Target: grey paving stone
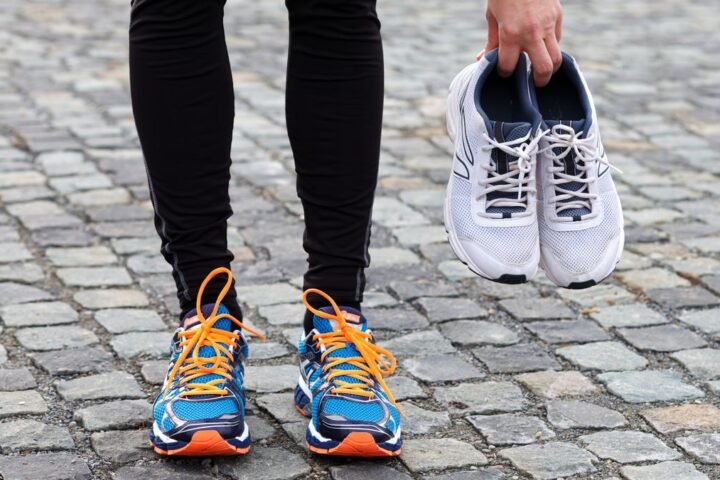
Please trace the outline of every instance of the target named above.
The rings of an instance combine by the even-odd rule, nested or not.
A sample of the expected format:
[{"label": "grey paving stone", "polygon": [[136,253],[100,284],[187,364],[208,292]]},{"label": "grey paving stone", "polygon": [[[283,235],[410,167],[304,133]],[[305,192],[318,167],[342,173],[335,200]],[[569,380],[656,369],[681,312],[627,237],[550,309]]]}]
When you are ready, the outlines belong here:
[{"label": "grey paving stone", "polygon": [[664,307],[674,309],[713,306],[720,305],[720,298],[714,295],[706,290],[699,287],[692,287],[688,288],[664,288],[648,290],[646,293],[652,301],[656,302]]},{"label": "grey paving stone", "polygon": [[662,352],[670,352],[706,346],[708,344],[703,338],[688,330],[674,325],[661,325],[641,328],[628,328],[618,329],[618,334],[622,337],[629,343],[638,349]]},{"label": "grey paving stone", "polygon": [[481,378],[485,376],[481,371],[461,358],[454,355],[438,354],[405,359],[401,365],[412,375],[421,380],[429,382],[433,382],[456,381]]},{"label": "grey paving stone", "polygon": [[49,480],[83,480],[92,478],[92,474],[86,462],[80,458],[68,453],[48,453],[6,457],[0,456],[0,474],[7,480],[36,480],[40,479]]},{"label": "grey paving stone", "polygon": [[589,450],[602,459],[610,459],[622,463],[631,463],[647,461],[661,461],[672,460],[682,457],[680,453],[670,448],[657,438],[650,434],[637,431],[615,431],[611,432],[599,432],[588,435],[581,436],[580,440],[585,444]]},{"label": "grey paving stone", "polygon": [[298,380],[299,371],[297,365],[280,365],[276,366],[246,366],[245,386],[248,390],[263,393],[270,393],[293,389],[296,385]]},{"label": "grey paving stone", "polygon": [[228,475],[235,480],[254,480],[258,478],[263,478],[269,480],[290,480],[303,477],[311,472],[311,468],[301,456],[279,447],[254,447],[252,455],[245,456],[240,459],[223,459],[218,462],[222,473]]},{"label": "grey paving stone", "polygon": [[424,480],[501,480],[509,478],[500,468],[493,467],[479,469],[453,472],[435,475],[425,476]]},{"label": "grey paving stone", "polygon": [[538,417],[514,414],[501,414],[497,415],[481,415],[471,416],[466,419],[479,431],[490,445],[521,445],[533,443],[540,440],[547,440],[555,437],[555,433]]},{"label": "grey paving stone", "polygon": [[0,345],[0,365],[1,365],[7,362],[8,358],[7,351],[3,345],[1,343]]},{"label": "grey paving stone", "polygon": [[669,319],[657,311],[651,309],[643,304],[632,304],[628,305],[616,305],[598,308],[588,313],[592,318],[600,323],[604,328],[621,327],[636,327],[668,323]]},{"label": "grey paving stone", "polygon": [[505,347],[494,347],[490,346],[477,348],[473,350],[473,354],[482,362],[483,362],[491,373],[508,373],[558,369],[561,366],[541,348],[536,345],[523,345],[525,344]]},{"label": "grey paving stone", "polygon": [[536,395],[541,397],[550,398],[585,395],[596,393],[598,390],[590,379],[578,372],[574,371],[544,371],[517,375],[515,378],[524,385]]},{"label": "grey paving stone", "polygon": [[413,439],[405,440],[401,460],[411,472],[420,472],[430,470],[453,468],[459,468],[476,465],[484,465],[488,463],[487,458],[470,444],[454,439]]},{"label": "grey paving stone", "polygon": [[281,283],[277,284],[267,284],[249,285],[245,286],[241,285],[236,287],[238,299],[251,306],[264,306],[281,304],[299,301],[301,294],[300,290],[290,285]]},{"label": "grey paving stone", "polygon": [[621,468],[621,474],[628,480],[709,480],[708,476],[698,471],[692,464],[683,462],[671,461],[651,465],[643,466],[625,466]]},{"label": "grey paving stone", "polygon": [[270,422],[257,415],[247,415],[245,420],[249,427],[253,441],[257,441],[269,438],[276,434],[277,432]]},{"label": "grey paving stone", "polygon": [[48,408],[46,403],[42,396],[35,390],[26,390],[28,391],[4,392],[0,392],[0,418],[23,414],[43,414],[47,412]]},{"label": "grey paving stone", "polygon": [[48,451],[59,450],[71,450],[75,448],[75,444],[67,427],[62,427],[32,420],[17,420],[13,421],[0,422],[0,448],[4,453],[34,450],[44,450]]},{"label": "grey paving stone", "polygon": [[173,268],[165,261],[163,257],[159,256],[153,252],[153,254],[148,254],[142,253],[133,255],[127,259],[127,265],[130,270],[136,274],[155,274],[153,273],[164,274],[171,273]]},{"label": "grey paving stone", "polygon": [[54,297],[49,293],[36,287],[21,284],[13,282],[2,282],[0,285],[0,306],[21,304],[43,300],[50,300]]},{"label": "grey paving stone", "polygon": [[424,297],[416,300],[416,302],[426,313],[429,320],[434,323],[451,320],[484,317],[488,316],[488,311],[473,301],[465,298]]},{"label": "grey paving stone", "polygon": [[168,370],[168,362],[164,360],[152,360],[143,362],[142,361],[141,374],[146,382],[155,385],[162,385]]},{"label": "grey paving stone", "polygon": [[617,273],[616,277],[626,284],[632,289],[642,290],[644,291],[655,288],[666,288],[685,287],[690,286],[690,282],[670,271],[660,268],[650,268],[642,270],[633,270]]},{"label": "grey paving stone", "polygon": [[360,462],[346,465],[336,466],[330,467],[330,472],[333,480],[364,480],[368,478],[378,478],[390,480],[411,480],[410,476],[404,473],[389,467],[380,464],[367,462]]},{"label": "grey paving stone", "polygon": [[258,312],[270,325],[300,325],[303,320],[305,309],[301,303],[297,302],[275,305],[266,305],[258,307]]},{"label": "grey paving stone", "polygon": [[39,302],[30,304],[16,305],[10,305],[0,308],[0,317],[5,325],[9,327],[19,327],[49,325],[72,323],[78,321],[78,313],[69,305],[62,302]]},{"label": "grey paving stone", "polygon": [[635,295],[623,288],[616,285],[608,284],[601,284],[588,289],[579,290],[565,289],[558,289],[556,293],[564,300],[576,303],[581,307],[588,308],[599,308],[610,305],[634,303],[635,299]]},{"label": "grey paving stone", "polygon": [[517,334],[508,328],[493,322],[481,320],[458,320],[444,323],[439,327],[443,335],[455,343],[463,345],[481,344],[504,345],[511,345],[516,343],[520,340]]},{"label": "grey paving stone", "polygon": [[298,422],[303,418],[294,407],[294,397],[293,393],[273,393],[255,397],[255,401],[260,408],[266,411],[279,422],[283,423],[288,422]]},{"label": "grey paving stone", "polygon": [[438,332],[434,330],[428,330],[426,331],[414,332],[403,336],[395,337],[388,341],[378,342],[380,346],[390,351],[397,357],[409,356],[416,355],[420,352],[427,355],[433,354],[454,353],[455,349],[449,341]]},{"label": "grey paving stone", "polygon": [[68,286],[81,287],[116,286],[123,286],[132,284],[132,280],[124,267],[76,267],[74,268],[59,268],[56,273],[63,283]]},{"label": "grey paving stone", "polygon": [[712,334],[720,333],[720,308],[713,309],[696,311],[688,311],[681,313],[678,317],[682,322],[698,329],[705,333]]},{"label": "grey paving stone", "polygon": [[154,458],[155,454],[148,446],[148,431],[144,429],[142,430],[127,430],[98,432],[91,434],[91,443],[93,448],[98,455],[105,460],[115,464],[120,464],[134,462],[143,459],[149,460]]},{"label": "grey paving stone", "polygon": [[70,267],[93,266],[112,264],[116,262],[117,258],[108,247],[101,246],[90,246],[92,247],[64,248],[47,248],[46,255],[55,266],[60,267]]},{"label": "grey paving stone", "polygon": [[9,263],[31,259],[33,258],[32,254],[27,249],[24,244],[17,242],[0,242],[0,263]]},{"label": "grey paving stone", "polygon": [[62,375],[80,373],[90,373],[107,371],[111,370],[113,358],[112,355],[101,347],[89,347],[91,348],[71,349],[66,349],[58,351],[41,352],[29,354],[34,364],[52,375]]},{"label": "grey paving stone", "polygon": [[81,230],[75,226],[71,228],[50,228],[34,231],[31,238],[39,245],[43,247],[78,247],[90,245],[93,241],[93,236],[86,232]]},{"label": "grey paving stone", "polygon": [[131,289],[97,289],[93,290],[86,290],[78,292],[72,298],[83,307],[89,309],[102,309],[128,307],[142,307],[148,305],[148,298],[143,292]]},{"label": "grey paving stone", "polygon": [[409,301],[421,297],[456,296],[459,292],[451,285],[434,279],[418,278],[411,281],[397,280],[391,281],[390,286],[390,290],[396,294],[399,298]]},{"label": "grey paving stone", "polygon": [[428,320],[422,315],[410,307],[402,307],[400,308],[376,308],[371,310],[371,328],[374,330],[391,330],[395,331],[414,330],[426,328],[429,326]]},{"label": "grey paving stone", "polygon": [[720,410],[712,404],[692,404],[656,408],[643,411],[639,414],[659,432],[665,434],[678,431],[689,430],[709,431],[720,430]]},{"label": "grey paving stone", "polygon": [[558,442],[551,442],[543,445],[529,445],[501,450],[500,456],[509,459],[515,467],[527,473],[536,479],[554,479],[579,474],[593,473],[597,470],[594,464],[597,460],[594,455],[570,443]]},{"label": "grey paving stone", "polygon": [[95,312],[94,316],[95,320],[99,323],[109,332],[114,334],[125,333],[135,331],[148,331],[167,330],[167,327],[157,313],[153,310],[141,309],[108,309]]},{"label": "grey paving stone", "polygon": [[404,433],[417,434],[424,434],[450,426],[451,422],[449,414],[445,411],[433,411],[422,408],[410,402],[401,402],[400,407],[403,412],[402,427]]},{"label": "grey paving stone", "polygon": [[598,375],[598,379],[605,384],[609,391],[629,403],[636,403],[689,400],[703,397],[704,393],[696,387],[682,382],[682,376],[672,371],[653,370],[636,372],[630,371],[605,373]]},{"label": "grey paving stone", "polygon": [[449,407],[451,411],[464,413],[491,414],[524,410],[528,403],[520,388],[509,382],[488,381],[480,383],[463,383],[456,386],[442,387],[437,387],[434,392],[434,398],[440,403]]},{"label": "grey paving stone", "polygon": [[281,357],[288,355],[290,352],[286,346],[275,342],[264,342],[260,343],[257,343],[251,346],[250,351],[250,358],[254,360],[263,360]]},{"label": "grey paving stone", "polygon": [[59,380],[55,382],[56,387],[58,392],[63,399],[71,401],[76,400],[110,399],[115,398],[141,398],[145,396],[133,376],[128,373],[119,371],[99,374],[68,380]]},{"label": "grey paving stone", "polygon": [[151,404],[144,400],[119,400],[90,406],[75,411],[74,415],[74,419],[79,422],[86,430],[93,431],[99,431],[111,429],[126,428],[130,428],[148,425],[152,418]]},{"label": "grey paving stone", "polygon": [[404,376],[394,375],[386,379],[386,383],[397,401],[414,398],[423,398],[428,397],[418,383],[414,380]]},{"label": "grey paving stone", "polygon": [[525,324],[525,327],[544,341],[550,343],[580,343],[607,340],[611,337],[607,333],[590,320],[568,320],[548,321],[532,322]]},{"label": "grey paving stone", "polygon": [[716,378],[720,378],[720,350],[708,348],[698,349],[684,350],[673,354],[670,356],[679,362],[695,376],[704,379],[711,380]]},{"label": "grey paving stone", "polygon": [[35,388],[37,385],[30,371],[26,368],[18,368],[16,369],[0,369],[0,391],[12,391],[27,390]]},{"label": "grey paving stone", "polygon": [[584,369],[607,371],[629,370],[642,368],[646,366],[648,362],[645,358],[633,352],[619,342],[607,341],[609,342],[599,342],[576,346],[564,347],[557,349],[556,353],[565,358],[574,364]]},{"label": "grey paving stone", "polygon": [[549,422],[557,428],[562,429],[580,428],[589,429],[618,428],[627,424],[625,417],[620,413],[614,410],[587,402],[572,400],[554,400],[547,403],[547,417]]},{"label": "grey paving stone", "polygon": [[559,300],[550,298],[545,298],[523,299],[516,298],[514,299],[506,299],[499,302],[500,305],[512,315],[519,320],[539,320],[554,319],[575,318],[575,315],[572,310]]},{"label": "grey paving stone", "polygon": [[214,480],[215,476],[205,470],[202,465],[187,464],[177,465],[170,463],[158,463],[145,466],[126,466],[119,469],[114,473],[114,480],[135,480],[139,479],[148,480],[166,480],[170,479],[177,480]]},{"label": "grey paving stone", "polygon": [[40,351],[56,350],[61,349],[82,347],[92,345],[98,343],[98,338],[92,331],[76,326],[52,326],[50,327],[36,327],[17,330],[15,335],[20,345],[29,350]]},{"label": "grey paving stone", "polygon": [[675,441],[684,451],[696,458],[703,464],[720,464],[720,433],[706,433],[676,438]]},{"label": "grey paving stone", "polygon": [[39,282],[45,278],[43,271],[39,266],[31,263],[23,263],[21,264],[14,264],[0,265],[0,281],[11,281],[29,283]]},{"label": "grey paving stone", "polygon": [[114,351],[123,359],[130,359],[139,356],[155,358],[167,356],[170,350],[170,343],[172,336],[170,332],[163,331],[159,332],[130,332],[114,336],[110,343]]}]

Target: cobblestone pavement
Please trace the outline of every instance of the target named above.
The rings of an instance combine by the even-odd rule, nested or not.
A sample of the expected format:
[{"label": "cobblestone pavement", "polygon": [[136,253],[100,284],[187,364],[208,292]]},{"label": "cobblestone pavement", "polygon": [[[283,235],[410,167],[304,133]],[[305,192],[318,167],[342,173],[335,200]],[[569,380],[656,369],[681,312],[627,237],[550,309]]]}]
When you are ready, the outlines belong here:
[{"label": "cobblestone pavement", "polygon": [[0,475],[10,479],[292,479],[440,479],[613,478],[667,480],[720,478],[720,156],[720,37],[715,0],[567,2],[564,47],[577,55],[595,92],[607,149],[624,174],[617,177],[627,219],[627,251],[613,279],[583,292],[557,290],[543,276],[523,286],[503,286],[474,278],[450,253],[441,222],[441,202],[451,160],[443,123],[445,90],[451,78],[483,46],[484,26],[480,0],[381,0],[388,72],[384,143],[366,307],[381,342],[397,354],[401,368],[391,383],[406,412],[407,448],[398,460],[361,463],[310,457],[300,443],[306,423],[292,410],[291,392],[296,376],[293,348],[301,318],[299,278],[303,270],[301,210],[295,195],[291,156],[283,123],[283,82],[286,46],[286,15],[281,2],[230,0],[226,17],[237,95],[232,197],[236,212],[232,220],[231,242],[248,320],[269,334],[268,342],[254,344],[247,377],[254,450],[246,459],[161,461],[150,452],[146,435],[152,400],[161,381],[176,308],[168,266],[160,259],[128,96],[126,35],[129,1],[3,0],[0,4]]}]

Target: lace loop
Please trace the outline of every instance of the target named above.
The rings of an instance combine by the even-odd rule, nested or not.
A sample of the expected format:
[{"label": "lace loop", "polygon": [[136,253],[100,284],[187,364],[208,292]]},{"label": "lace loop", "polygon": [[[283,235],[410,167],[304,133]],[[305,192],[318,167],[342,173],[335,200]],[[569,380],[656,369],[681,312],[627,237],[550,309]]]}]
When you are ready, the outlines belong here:
[{"label": "lace loop", "polygon": [[[302,299],[306,308],[316,316],[332,321],[337,324],[337,329],[331,332],[314,334],[313,339],[325,348],[321,356],[321,362],[328,360],[323,368],[323,372],[329,372],[326,379],[335,383],[330,392],[357,395],[369,398],[374,398],[375,394],[371,389],[376,381],[393,404],[400,410],[392,394],[383,377],[393,374],[397,366],[395,357],[387,350],[373,343],[371,334],[357,329],[348,323],[343,312],[329,295],[318,289],[308,289],[303,292]],[[333,313],[324,312],[314,308],[307,300],[309,294],[317,294],[329,302],[333,309]],[[333,352],[345,348],[348,343],[352,344],[361,356],[354,357],[330,357]],[[356,383],[347,382],[337,377],[348,376],[360,382]],[[339,369],[339,365],[350,365],[353,369]]]},{"label": "lace loop", "polygon": [[[192,329],[179,331],[181,352],[169,374],[163,389],[165,399],[176,377],[181,376],[179,383],[185,390],[178,394],[182,397],[198,395],[228,395],[228,390],[219,385],[232,379],[231,371],[234,357],[234,349],[237,348],[240,335],[232,331],[214,328],[215,323],[222,319],[228,319],[240,329],[246,330],[255,336],[264,340],[264,335],[245,325],[230,314],[218,314],[221,303],[232,285],[232,274],[228,268],[220,267],[210,272],[202,283],[197,295],[196,309],[199,326]],[[212,279],[221,274],[226,275],[227,279],[225,285],[218,296],[208,318],[203,314],[201,301],[205,288]],[[196,383],[192,381],[207,374],[214,374],[221,377],[208,382]],[[202,357],[200,351],[205,345],[213,348],[215,354],[211,357]]]}]

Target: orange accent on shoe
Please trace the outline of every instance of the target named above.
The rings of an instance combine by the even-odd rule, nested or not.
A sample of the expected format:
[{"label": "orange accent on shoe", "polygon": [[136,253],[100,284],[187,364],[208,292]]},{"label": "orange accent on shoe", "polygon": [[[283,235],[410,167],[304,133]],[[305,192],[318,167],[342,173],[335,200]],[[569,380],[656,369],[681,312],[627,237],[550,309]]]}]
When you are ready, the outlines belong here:
[{"label": "orange accent on shoe", "polygon": [[[336,326],[332,332],[313,335],[314,339],[321,345],[327,347],[321,356],[321,361],[329,360],[323,367],[323,372],[331,372],[326,376],[326,381],[334,381],[335,386],[330,389],[331,393],[349,394],[372,398],[376,395],[371,389],[376,381],[396,408],[402,413],[383,377],[393,374],[397,364],[394,356],[387,350],[379,346],[371,341],[372,337],[370,333],[360,331],[349,324],[346,318],[346,312],[342,311],[331,297],[323,291],[312,288],[304,291],[302,297],[303,302],[306,308],[315,315],[335,322]],[[328,301],[334,310],[333,314],[315,309],[307,300],[308,294],[316,294]],[[329,357],[334,351],[345,348],[347,343],[352,343],[361,356],[351,357]],[[357,383],[346,382],[336,377],[347,376],[357,380]],[[345,370],[336,367],[347,363],[355,369]]]},{"label": "orange accent on shoe", "polygon": [[151,443],[151,445],[156,453],[167,456],[191,456],[195,457],[212,456],[223,456],[242,455],[249,452],[250,447],[240,448],[234,446],[230,444],[215,430],[205,430],[196,432],[192,437],[191,441],[185,446],[179,449],[163,450]]},{"label": "orange accent on shoe", "polygon": [[[198,395],[227,395],[229,391],[217,385],[233,379],[231,374],[233,355],[224,345],[237,346],[239,335],[233,332],[214,328],[215,323],[221,319],[227,319],[239,327],[264,340],[266,338],[262,334],[247,326],[231,315],[217,313],[223,299],[232,285],[232,274],[228,268],[220,267],[210,272],[202,283],[198,291],[196,303],[197,319],[200,326],[194,329],[181,331],[178,335],[183,339],[179,342],[183,351],[175,362],[164,386],[163,399],[167,395],[169,387],[177,375],[181,377],[180,384],[186,387],[186,390],[179,394],[180,398]],[[217,298],[210,314],[206,319],[202,311],[202,295],[208,283],[215,277],[222,274],[227,275],[227,281]],[[195,383],[191,381],[208,374],[214,374],[222,377],[208,382]],[[213,357],[200,357],[200,351],[203,346],[213,347],[214,353]]]},{"label": "orange accent on shoe", "polygon": [[305,417],[310,417],[312,416],[303,409],[296,404],[294,404],[295,407],[298,412]]},{"label": "orange accent on shoe", "polygon": [[352,432],[337,446],[329,449],[325,449],[314,447],[306,443],[308,449],[315,453],[325,455],[355,457],[378,457],[399,456],[402,450],[392,451],[379,447],[370,433],[366,432]]}]

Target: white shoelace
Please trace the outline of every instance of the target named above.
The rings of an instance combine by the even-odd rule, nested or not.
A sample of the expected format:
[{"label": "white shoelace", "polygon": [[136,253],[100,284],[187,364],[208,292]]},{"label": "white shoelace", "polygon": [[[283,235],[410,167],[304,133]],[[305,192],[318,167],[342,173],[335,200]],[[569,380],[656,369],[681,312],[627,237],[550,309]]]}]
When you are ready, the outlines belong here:
[{"label": "white shoelace", "polygon": [[[534,182],[530,183],[530,177],[526,175],[531,171],[538,153],[538,145],[545,132],[541,133],[530,140],[532,133],[530,130],[524,137],[504,142],[499,142],[485,134],[483,134],[487,144],[481,148],[486,151],[496,148],[514,157],[508,166],[508,171],[502,174],[498,173],[495,161],[491,158],[489,165],[481,165],[488,173],[487,178],[480,180],[479,184],[483,189],[482,194],[475,200],[479,201],[484,197],[493,192],[516,193],[516,197],[504,197],[491,199],[486,202],[486,209],[493,207],[514,207],[527,208],[527,193],[536,191]],[[487,214],[481,211],[480,215],[493,217],[498,214]]]},{"label": "white shoelace", "polygon": [[[596,145],[594,135],[590,135],[585,138],[580,138],[583,132],[577,132],[570,126],[559,124],[553,127],[545,134],[550,144],[538,153],[546,153],[548,158],[552,160],[553,164],[550,170],[553,176],[550,182],[555,187],[556,195],[555,199],[557,204],[556,210],[558,214],[566,210],[586,208],[592,212],[592,201],[597,200],[598,195],[589,193],[589,185],[592,180],[586,173],[595,167],[595,161],[599,162],[621,173],[619,169],[610,164],[606,157],[601,155]],[[572,175],[565,172],[565,158],[570,154],[574,154],[574,159],[576,174]],[[578,190],[571,190],[560,186],[571,182],[582,184]],[[563,149],[558,154],[555,149]]]}]

